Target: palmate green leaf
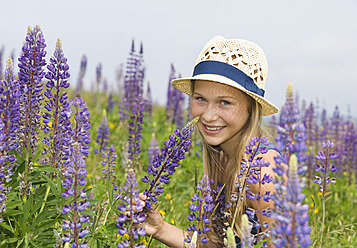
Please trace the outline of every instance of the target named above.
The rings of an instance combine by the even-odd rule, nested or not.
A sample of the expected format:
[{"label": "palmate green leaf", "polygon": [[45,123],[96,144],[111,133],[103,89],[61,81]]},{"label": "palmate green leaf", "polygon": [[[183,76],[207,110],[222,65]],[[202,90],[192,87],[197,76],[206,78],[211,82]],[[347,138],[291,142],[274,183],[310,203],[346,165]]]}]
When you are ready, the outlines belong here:
[{"label": "palmate green leaf", "polygon": [[85,210],[81,211],[81,214],[89,215],[93,217],[94,215],[95,217],[95,213],[93,211],[89,210]]},{"label": "palmate green leaf", "polygon": [[13,232],[13,230],[10,226],[3,222],[1,224],[0,222],[0,226],[10,231],[11,232]]},{"label": "palmate green leaf", "polygon": [[112,233],[117,231],[117,227],[115,223],[110,223],[106,225],[105,228],[107,232],[108,233]]},{"label": "palmate green leaf", "polygon": [[16,201],[8,201],[6,205],[6,211],[10,210],[23,204],[23,201],[19,200],[14,200]]},{"label": "palmate green leaf", "polygon": [[35,202],[36,202],[31,209],[30,213],[28,214],[31,216],[35,214],[39,209],[41,206],[43,202],[42,199],[38,198],[40,199],[36,199]]},{"label": "palmate green leaf", "polygon": [[19,193],[12,191],[8,194],[7,201],[7,202],[11,202],[14,198],[18,196],[18,194]]},{"label": "palmate green leaf", "polygon": [[22,211],[20,210],[9,210],[7,211],[6,212],[6,216],[16,216],[22,214]]},{"label": "palmate green leaf", "polygon": [[42,212],[38,215],[36,217],[32,223],[31,224],[31,230],[34,230],[39,223],[44,222],[44,220],[45,220],[52,216],[52,213],[47,211],[44,211]]},{"label": "palmate green leaf", "polygon": [[6,240],[2,241],[1,245],[6,244],[11,244],[19,241],[20,239],[20,237],[16,237],[18,238],[7,238]]},{"label": "palmate green leaf", "polygon": [[32,160],[34,164],[35,163],[36,163],[41,155],[42,154],[42,150],[41,150],[37,151],[37,152]]},{"label": "palmate green leaf", "polygon": [[52,230],[53,229],[55,225],[58,221],[59,220],[55,219],[53,220],[49,220],[42,223],[41,224],[37,229],[36,227],[36,233],[39,233],[47,230],[50,229]]},{"label": "palmate green leaf", "polygon": [[48,166],[36,166],[38,167],[34,167],[34,171],[42,172],[53,173],[59,173],[60,171],[52,167]]},{"label": "palmate green leaf", "polygon": [[25,162],[24,161],[23,157],[19,154],[17,150],[13,150],[13,154],[14,154],[17,160],[17,163],[21,164],[21,163]]},{"label": "palmate green leaf", "polygon": [[23,219],[22,226],[23,224],[22,230],[24,231],[26,229],[26,225],[28,221],[29,215],[29,213],[33,205],[33,196],[31,193],[28,198],[23,207]]}]

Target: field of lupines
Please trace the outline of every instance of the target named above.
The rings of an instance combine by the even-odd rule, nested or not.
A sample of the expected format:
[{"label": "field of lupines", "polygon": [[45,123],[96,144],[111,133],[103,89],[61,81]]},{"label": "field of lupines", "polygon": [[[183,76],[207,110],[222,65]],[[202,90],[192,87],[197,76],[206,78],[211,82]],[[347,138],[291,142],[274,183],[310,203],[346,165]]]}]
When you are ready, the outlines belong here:
[{"label": "field of lupines", "polygon": [[[248,161],[243,161],[241,171],[247,176],[246,185],[238,185],[237,190],[225,204],[222,200],[222,190],[210,188],[211,181],[203,175],[201,161],[201,144],[194,128],[196,120],[191,117],[183,94],[168,85],[167,106],[153,106],[149,84],[144,89],[145,71],[142,46],[139,52],[131,47],[124,71],[118,71],[118,90],[110,90],[101,72],[101,64],[97,65],[96,80],[90,91],[82,90],[85,79],[87,58],[83,56],[80,73],[77,77],[70,76],[67,61],[59,39],[49,61],[44,60],[47,52],[44,36],[39,26],[28,29],[16,70],[10,57],[2,67],[2,56],[4,49],[0,51],[0,247],[165,247],[158,242],[145,235],[145,231],[138,224],[145,221],[145,212],[157,207],[165,221],[196,234],[186,238],[186,247],[203,247],[208,239],[207,233],[213,225],[226,239],[225,247],[235,247],[231,227],[226,224],[225,218],[231,215],[242,188],[254,183],[262,184],[274,182],[276,191],[269,195],[255,195],[247,190],[247,197],[259,201],[274,199],[275,209],[247,209],[247,213],[242,218],[242,247],[251,247],[254,240],[259,242],[253,247],[264,247],[264,243],[268,238],[278,247],[357,247],[357,197],[356,182],[357,160],[357,135],[354,123],[340,114],[338,108],[330,115],[314,104],[298,103],[290,84],[287,88],[286,101],[279,114],[271,118],[266,124],[271,137],[283,157],[276,158],[276,178],[260,174],[260,167],[269,165],[260,160],[253,160],[257,147],[266,141],[266,137],[255,137],[247,146]],[[260,212],[275,219],[274,225],[258,236],[251,236],[249,218]],[[138,198],[139,191],[149,196],[144,209],[140,212],[134,212],[132,201]],[[173,67],[167,81],[174,79],[177,75]],[[258,221],[254,226],[265,226]],[[289,165],[289,169],[285,171],[284,163]],[[126,216],[125,211],[130,211],[132,215]]]}]

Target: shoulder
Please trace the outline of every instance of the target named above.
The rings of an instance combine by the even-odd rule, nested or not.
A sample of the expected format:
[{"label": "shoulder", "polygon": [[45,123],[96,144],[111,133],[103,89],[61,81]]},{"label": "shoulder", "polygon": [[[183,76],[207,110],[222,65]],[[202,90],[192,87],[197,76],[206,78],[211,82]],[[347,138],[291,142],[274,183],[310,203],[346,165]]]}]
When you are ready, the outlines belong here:
[{"label": "shoulder", "polygon": [[272,163],[275,164],[275,160],[274,158],[278,156],[281,156],[279,152],[277,150],[273,149],[267,149],[269,150],[265,153],[264,154],[262,153],[257,154],[254,159],[257,159],[259,157],[263,158],[265,161],[269,161],[272,166]]}]

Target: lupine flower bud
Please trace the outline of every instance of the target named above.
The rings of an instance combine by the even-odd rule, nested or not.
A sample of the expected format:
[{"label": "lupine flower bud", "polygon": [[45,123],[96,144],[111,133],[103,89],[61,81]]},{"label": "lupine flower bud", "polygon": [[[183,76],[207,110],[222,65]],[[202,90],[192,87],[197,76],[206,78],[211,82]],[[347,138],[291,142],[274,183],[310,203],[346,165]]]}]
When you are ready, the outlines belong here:
[{"label": "lupine flower bud", "polygon": [[[236,244],[235,237],[233,230],[231,227],[228,227],[227,232],[227,248],[236,248]],[[248,222],[248,219],[247,220]]]},{"label": "lupine flower bud", "polygon": [[244,248],[248,247],[249,248],[253,248],[252,242],[253,244],[253,242],[251,234],[251,229],[252,229],[250,224],[248,220],[248,216],[245,214],[242,215],[241,228],[241,247]]}]

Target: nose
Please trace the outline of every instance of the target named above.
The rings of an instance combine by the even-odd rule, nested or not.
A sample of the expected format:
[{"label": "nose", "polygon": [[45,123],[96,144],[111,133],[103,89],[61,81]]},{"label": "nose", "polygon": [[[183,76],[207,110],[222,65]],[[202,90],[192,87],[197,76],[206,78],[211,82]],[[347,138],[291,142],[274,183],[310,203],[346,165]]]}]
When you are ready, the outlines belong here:
[{"label": "nose", "polygon": [[204,122],[209,123],[216,121],[219,119],[219,116],[217,108],[214,104],[208,104],[206,108],[204,109],[202,114],[201,117],[204,121]]}]

